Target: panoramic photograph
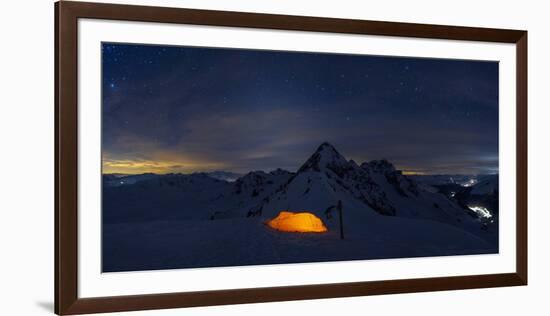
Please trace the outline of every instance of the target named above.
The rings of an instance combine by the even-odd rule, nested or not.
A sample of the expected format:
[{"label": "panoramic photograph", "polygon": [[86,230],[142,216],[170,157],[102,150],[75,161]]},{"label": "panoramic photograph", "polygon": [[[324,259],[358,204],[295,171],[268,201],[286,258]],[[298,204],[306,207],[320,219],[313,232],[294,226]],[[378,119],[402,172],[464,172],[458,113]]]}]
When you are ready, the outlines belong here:
[{"label": "panoramic photograph", "polygon": [[498,254],[499,248],[499,62],[487,61],[264,50],[110,43],[102,44],[102,272],[112,272],[403,258]]}]

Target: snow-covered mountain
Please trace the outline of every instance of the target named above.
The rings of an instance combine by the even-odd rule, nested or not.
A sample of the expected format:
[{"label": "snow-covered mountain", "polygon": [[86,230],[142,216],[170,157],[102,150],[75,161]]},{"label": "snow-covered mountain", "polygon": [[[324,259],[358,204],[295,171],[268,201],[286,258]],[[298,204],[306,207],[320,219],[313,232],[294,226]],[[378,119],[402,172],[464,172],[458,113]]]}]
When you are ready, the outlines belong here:
[{"label": "snow-covered mountain", "polygon": [[499,179],[498,175],[486,175],[479,180],[472,188],[470,193],[473,195],[491,195],[498,194],[499,188]]},{"label": "snow-covered mountain", "polygon": [[281,210],[300,211],[304,210],[314,213],[331,224],[332,215],[328,209],[342,201],[346,216],[351,223],[356,219],[374,215],[382,215],[435,221],[451,225],[491,240],[497,237],[481,230],[482,224],[475,218],[471,216],[469,211],[454,201],[441,194],[421,190],[413,180],[405,176],[390,163],[385,160],[376,160],[358,165],[352,160],[346,160],[331,144],[323,143],[314,153],[284,185],[273,194],[268,196],[258,205],[254,214],[268,219],[277,215]]},{"label": "snow-covered mountain", "polygon": [[152,179],[158,177],[158,175],[153,173],[145,173],[143,174],[134,175],[112,174],[107,174],[103,176],[103,182],[105,186],[109,186],[114,187],[124,185],[131,185],[141,181],[146,180]]},{"label": "snow-covered mountain", "polygon": [[[162,175],[151,173],[145,173],[143,174],[132,175],[124,174],[107,174],[103,175],[103,179],[104,185],[109,186],[114,186],[129,185],[134,184],[141,181],[148,180],[164,176],[169,176],[174,174]],[[234,182],[243,175],[241,174],[232,172],[220,171],[214,171],[210,172],[201,172],[189,175],[204,175],[208,176],[212,178],[229,182]]]},{"label": "snow-covered mountain", "polygon": [[408,176],[419,184],[435,186],[454,184],[465,187],[471,186],[477,183],[483,175],[460,175],[452,174],[454,175],[444,174],[440,175],[414,175]]},{"label": "snow-covered mountain", "polygon": [[217,179],[226,181],[230,182],[234,182],[235,181],[243,175],[238,173],[233,172],[219,171],[213,171],[211,172],[207,172],[206,174],[211,177]]},{"label": "snow-covered mountain", "polygon": [[[484,207],[498,207],[498,177],[480,179],[478,184],[468,187],[459,186],[462,190],[454,197],[426,189],[424,185],[403,174],[386,160],[376,160],[359,164],[347,159],[328,143],[322,143],[295,173],[279,169],[270,172],[252,171],[231,182],[205,173],[157,175],[149,174],[132,176],[120,175],[105,175],[103,189],[103,271],[118,271],[217,266],[323,261],[496,253],[498,249],[498,211],[492,213],[493,217],[484,217]],[[328,231],[321,234],[298,234],[277,232],[263,224],[285,210],[294,212],[305,211],[313,213],[322,220]],[[345,239],[340,239],[338,214],[333,207],[340,201],[343,207],[342,214]]]},{"label": "snow-covered mountain", "polygon": [[[312,212],[335,228],[337,224],[330,209],[341,200],[347,221],[352,225],[373,217],[382,216],[434,221],[448,224],[494,242],[498,234],[495,229],[488,230],[472,213],[466,206],[442,194],[424,190],[412,179],[404,175],[386,160],[376,160],[359,164],[345,158],[330,143],[322,143],[295,173],[279,169],[270,172],[254,171],[240,177],[234,183],[218,179],[206,173],[157,175],[149,174],[104,179],[113,183],[104,187],[104,217],[106,222],[139,222],[149,220],[169,220],[178,219],[209,220],[254,217],[264,221],[274,217],[282,210]],[[482,189],[471,186],[472,194]]]}]

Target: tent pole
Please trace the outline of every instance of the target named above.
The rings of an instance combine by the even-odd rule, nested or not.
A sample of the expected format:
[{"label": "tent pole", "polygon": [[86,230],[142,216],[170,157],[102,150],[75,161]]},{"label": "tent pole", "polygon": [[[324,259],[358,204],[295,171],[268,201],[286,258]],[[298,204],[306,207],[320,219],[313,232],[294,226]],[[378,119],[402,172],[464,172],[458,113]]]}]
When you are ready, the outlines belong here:
[{"label": "tent pole", "polygon": [[340,232],[340,239],[344,239],[343,219],[342,210],[342,204],[341,200],[339,200],[337,206],[339,212],[339,216]]}]

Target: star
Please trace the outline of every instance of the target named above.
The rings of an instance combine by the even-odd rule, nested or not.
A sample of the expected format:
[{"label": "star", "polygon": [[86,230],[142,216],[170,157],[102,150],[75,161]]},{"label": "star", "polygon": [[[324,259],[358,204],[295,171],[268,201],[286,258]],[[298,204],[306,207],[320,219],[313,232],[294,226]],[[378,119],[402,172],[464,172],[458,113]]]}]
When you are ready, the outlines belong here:
[{"label": "star", "polygon": [[115,83],[110,83],[110,85],[109,85],[111,88],[115,88]]}]

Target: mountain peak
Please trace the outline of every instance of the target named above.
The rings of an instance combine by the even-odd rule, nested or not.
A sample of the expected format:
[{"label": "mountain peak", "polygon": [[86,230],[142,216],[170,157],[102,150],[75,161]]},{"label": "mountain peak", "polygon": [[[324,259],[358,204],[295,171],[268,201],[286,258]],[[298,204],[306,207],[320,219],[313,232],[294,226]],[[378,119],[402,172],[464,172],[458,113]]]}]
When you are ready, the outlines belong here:
[{"label": "mountain peak", "polygon": [[319,149],[323,147],[327,147],[334,148],[334,146],[328,142],[327,141],[323,141],[325,142],[321,143],[319,147],[318,147]]},{"label": "mountain peak", "polygon": [[317,149],[314,153],[300,168],[297,172],[308,171],[315,171],[319,172],[324,169],[328,168],[343,167],[347,167],[349,163],[347,161],[336,149],[336,148],[327,142],[323,142]]},{"label": "mountain peak", "polygon": [[334,146],[327,142],[324,142],[317,148],[316,153],[319,153],[323,155],[334,156],[339,156],[343,158],[341,154],[338,152]]}]

